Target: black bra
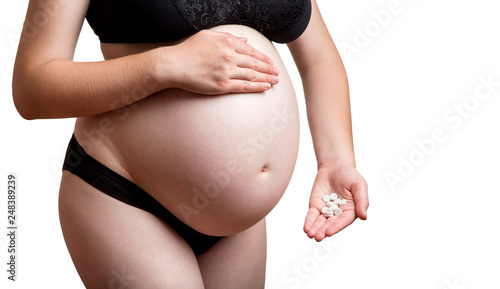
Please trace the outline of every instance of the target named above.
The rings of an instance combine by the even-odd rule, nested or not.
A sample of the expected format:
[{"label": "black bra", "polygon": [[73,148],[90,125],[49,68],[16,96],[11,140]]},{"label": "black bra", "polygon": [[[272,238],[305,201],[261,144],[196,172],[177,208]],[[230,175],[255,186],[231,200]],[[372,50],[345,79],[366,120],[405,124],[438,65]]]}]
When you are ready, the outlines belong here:
[{"label": "black bra", "polygon": [[103,43],[137,43],[160,42],[176,40],[186,37],[204,29],[226,24],[237,24],[252,27],[273,41],[283,43],[291,42],[300,36],[306,28],[309,22],[311,14],[311,0],[91,0],[86,17],[88,22]]}]

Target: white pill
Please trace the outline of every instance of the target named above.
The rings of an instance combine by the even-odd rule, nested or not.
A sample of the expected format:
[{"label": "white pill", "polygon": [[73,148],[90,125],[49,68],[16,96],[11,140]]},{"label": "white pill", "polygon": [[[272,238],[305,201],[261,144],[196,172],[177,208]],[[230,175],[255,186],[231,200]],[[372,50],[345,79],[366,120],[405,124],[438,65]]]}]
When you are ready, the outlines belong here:
[{"label": "white pill", "polygon": [[329,202],[330,200],[330,196],[329,195],[325,195],[324,197],[323,195],[323,201],[325,202]]},{"label": "white pill", "polygon": [[334,203],[330,201],[331,202],[327,202],[327,206],[330,207],[336,204],[334,204]]},{"label": "white pill", "polygon": [[327,213],[323,214],[327,217],[332,217],[334,215],[332,211],[327,211]]},{"label": "white pill", "polygon": [[341,215],[342,211],[339,207],[338,210],[337,208],[334,212],[336,216],[337,216]]},{"label": "white pill", "polygon": [[330,198],[332,201],[336,199],[337,197],[338,199],[338,195],[335,193],[331,193],[330,196]]},{"label": "white pill", "polygon": [[323,207],[322,209],[322,213],[325,214],[328,210],[330,208],[326,207]]},{"label": "white pill", "polygon": [[342,199],[339,203],[339,205],[344,205],[348,202],[344,199]]},{"label": "white pill", "polygon": [[335,205],[336,204],[339,204],[341,200],[338,198],[333,201]]},{"label": "white pill", "polygon": [[329,207],[328,208],[329,211],[333,211],[339,208],[338,207],[338,206],[334,204],[335,205],[333,205]]}]

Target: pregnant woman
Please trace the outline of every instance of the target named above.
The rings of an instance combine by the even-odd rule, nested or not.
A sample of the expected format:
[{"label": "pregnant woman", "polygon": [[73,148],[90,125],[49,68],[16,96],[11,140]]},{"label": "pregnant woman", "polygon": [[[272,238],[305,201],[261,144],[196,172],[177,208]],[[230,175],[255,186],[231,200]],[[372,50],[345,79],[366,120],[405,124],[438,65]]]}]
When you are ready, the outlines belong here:
[{"label": "pregnant woman", "polygon": [[[349,99],[345,70],[314,0],[30,0],[14,69],[13,88],[14,101],[20,114],[27,119],[76,117],[75,130],[66,153],[59,199],[60,219],[65,241],[77,270],[87,288],[264,288],[265,279],[266,247],[265,217],[280,200],[291,178],[297,155],[299,136],[298,108],[292,83],[278,54],[271,41],[287,43],[297,65],[304,84],[309,122],[318,163],[318,173],[312,189],[304,230],[308,236],[319,241],[340,231],[358,218],[365,219],[368,202],[366,183],[355,168],[351,131]],[[80,63],[72,61],[79,34],[85,17],[99,38],[105,61]],[[334,192],[348,201],[341,215],[327,218],[321,213],[324,195]]]}]

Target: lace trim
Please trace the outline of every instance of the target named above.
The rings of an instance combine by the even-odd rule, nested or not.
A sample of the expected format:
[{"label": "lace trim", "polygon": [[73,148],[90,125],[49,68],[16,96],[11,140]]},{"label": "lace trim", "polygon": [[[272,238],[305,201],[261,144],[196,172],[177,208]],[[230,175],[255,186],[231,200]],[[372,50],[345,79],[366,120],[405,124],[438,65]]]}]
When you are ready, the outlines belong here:
[{"label": "lace trim", "polygon": [[292,28],[300,19],[304,13],[307,0],[274,0],[270,1],[258,0],[172,0],[180,12],[192,28],[198,31],[220,25],[229,24],[236,24],[248,26],[253,28],[264,34],[272,33],[273,34],[282,32]]}]

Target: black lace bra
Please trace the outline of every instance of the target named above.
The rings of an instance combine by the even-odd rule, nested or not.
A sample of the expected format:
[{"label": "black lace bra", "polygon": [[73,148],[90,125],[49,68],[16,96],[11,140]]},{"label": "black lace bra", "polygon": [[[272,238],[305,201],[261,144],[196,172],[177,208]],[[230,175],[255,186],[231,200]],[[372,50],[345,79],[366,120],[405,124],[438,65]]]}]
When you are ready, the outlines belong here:
[{"label": "black lace bra", "polygon": [[103,43],[136,43],[159,42],[175,40],[186,37],[201,30],[225,24],[237,24],[252,27],[273,41],[283,43],[291,42],[300,36],[306,28],[309,22],[311,14],[311,0],[91,0],[86,17],[87,21]]}]

